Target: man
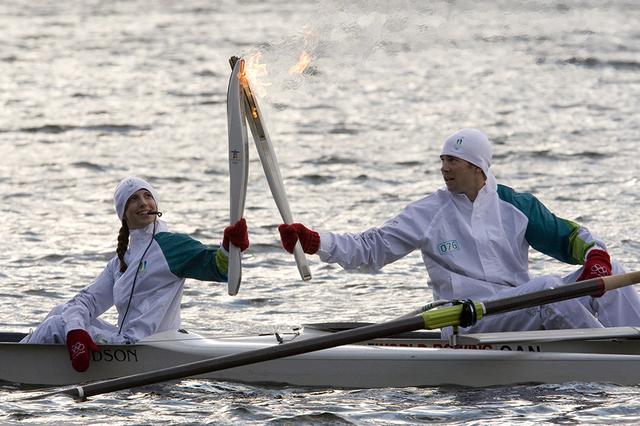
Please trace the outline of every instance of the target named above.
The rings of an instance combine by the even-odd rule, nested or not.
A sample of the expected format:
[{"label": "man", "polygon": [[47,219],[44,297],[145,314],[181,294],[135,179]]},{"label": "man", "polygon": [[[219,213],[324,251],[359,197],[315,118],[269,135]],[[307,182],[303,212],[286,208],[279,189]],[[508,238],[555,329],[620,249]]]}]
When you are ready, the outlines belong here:
[{"label": "man", "polygon": [[[379,228],[373,228],[358,234],[317,233],[300,224],[279,226],[283,247],[290,253],[298,239],[307,254],[317,253],[324,262],[340,264],[345,269],[378,269],[403,257],[415,249],[420,249],[430,280],[429,284],[436,300],[471,299],[482,301],[528,293],[572,282],[625,272],[617,262],[611,262],[604,243],[583,226],[556,216],[531,194],[519,193],[504,185],[498,185],[490,169],[492,154],[490,141],[480,130],[463,128],[446,139],[441,152],[441,171],[446,187],[408,205],[396,216]],[[587,297],[490,317],[462,332],[480,332],[570,328],[595,328],[628,325],[640,326],[640,299],[633,286],[608,293],[597,299]],[[582,264],[581,268],[565,277],[543,276],[532,280],[528,270],[528,250],[530,246],[539,251],[569,264]],[[452,331],[443,329],[444,337]]]}]

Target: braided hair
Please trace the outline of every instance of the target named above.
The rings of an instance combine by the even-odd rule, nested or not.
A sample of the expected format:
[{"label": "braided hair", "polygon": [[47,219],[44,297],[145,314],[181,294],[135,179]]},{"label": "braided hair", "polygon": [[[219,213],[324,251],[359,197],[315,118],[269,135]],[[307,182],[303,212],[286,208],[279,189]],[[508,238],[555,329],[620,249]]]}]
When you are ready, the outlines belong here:
[{"label": "braided hair", "polygon": [[122,220],[122,225],[119,231],[118,238],[118,243],[117,247],[116,252],[120,261],[120,272],[122,273],[126,271],[127,265],[124,259],[124,256],[128,248],[129,238],[129,228],[127,224],[125,219]]}]

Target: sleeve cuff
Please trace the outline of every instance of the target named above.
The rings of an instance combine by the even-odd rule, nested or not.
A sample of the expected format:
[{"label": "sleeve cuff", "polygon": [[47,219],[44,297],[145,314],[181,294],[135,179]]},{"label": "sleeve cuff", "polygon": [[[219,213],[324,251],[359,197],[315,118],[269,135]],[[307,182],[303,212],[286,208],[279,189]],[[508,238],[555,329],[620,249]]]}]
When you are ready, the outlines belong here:
[{"label": "sleeve cuff", "polygon": [[321,260],[326,261],[334,250],[335,242],[332,234],[328,232],[323,232],[325,233],[320,233],[320,246],[316,254],[319,255]]},{"label": "sleeve cuff", "polygon": [[69,332],[73,330],[80,329],[84,330],[85,328],[83,324],[80,323],[82,322],[77,321],[73,321],[71,322],[67,322],[65,325],[65,335],[69,333]]},{"label": "sleeve cuff", "polygon": [[221,245],[220,248],[216,253],[215,258],[215,263],[217,271],[222,274],[227,275],[228,273],[228,253]]},{"label": "sleeve cuff", "polygon": [[222,242],[220,242],[219,247],[219,251],[221,251],[228,259],[229,253],[224,247]]},{"label": "sleeve cuff", "polygon": [[593,246],[586,251],[585,256],[583,260],[583,262],[585,262],[589,255],[593,250],[598,250],[606,252],[608,255],[608,252],[606,248],[598,245],[599,244],[594,244]]}]

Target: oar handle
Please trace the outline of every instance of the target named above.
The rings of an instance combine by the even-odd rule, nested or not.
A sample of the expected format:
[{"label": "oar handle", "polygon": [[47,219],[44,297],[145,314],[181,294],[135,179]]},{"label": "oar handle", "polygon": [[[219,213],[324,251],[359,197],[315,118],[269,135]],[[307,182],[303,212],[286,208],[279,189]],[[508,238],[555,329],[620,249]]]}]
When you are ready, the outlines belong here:
[{"label": "oar handle", "polygon": [[604,282],[604,290],[608,291],[616,289],[640,282],[640,271],[639,271],[624,274],[608,276],[600,279]]},{"label": "oar handle", "polygon": [[492,315],[562,301],[584,296],[600,297],[607,291],[613,290],[640,282],[640,271],[629,273],[611,276],[595,278],[590,280],[580,281],[556,287],[518,296],[490,301],[484,302],[485,310],[485,315]]},{"label": "oar handle", "polygon": [[[640,282],[640,271],[618,275],[603,277],[561,285],[555,288],[546,289],[522,295],[483,302],[474,302],[476,321],[483,317],[562,301],[584,296],[590,296],[597,297],[601,296],[607,291],[613,290]],[[462,304],[426,311],[421,315],[425,322],[424,329],[434,329],[449,326],[457,326],[461,324]]]}]

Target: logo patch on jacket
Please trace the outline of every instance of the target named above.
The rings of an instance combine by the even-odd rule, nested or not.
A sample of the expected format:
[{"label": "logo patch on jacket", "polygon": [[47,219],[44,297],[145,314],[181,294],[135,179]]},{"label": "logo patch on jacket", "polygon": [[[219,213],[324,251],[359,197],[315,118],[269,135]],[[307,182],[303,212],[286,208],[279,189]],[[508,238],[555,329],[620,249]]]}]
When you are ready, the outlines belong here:
[{"label": "logo patch on jacket", "polygon": [[448,240],[450,241],[445,241],[438,244],[438,249],[439,253],[443,255],[460,249],[460,245],[458,241],[456,240]]}]

